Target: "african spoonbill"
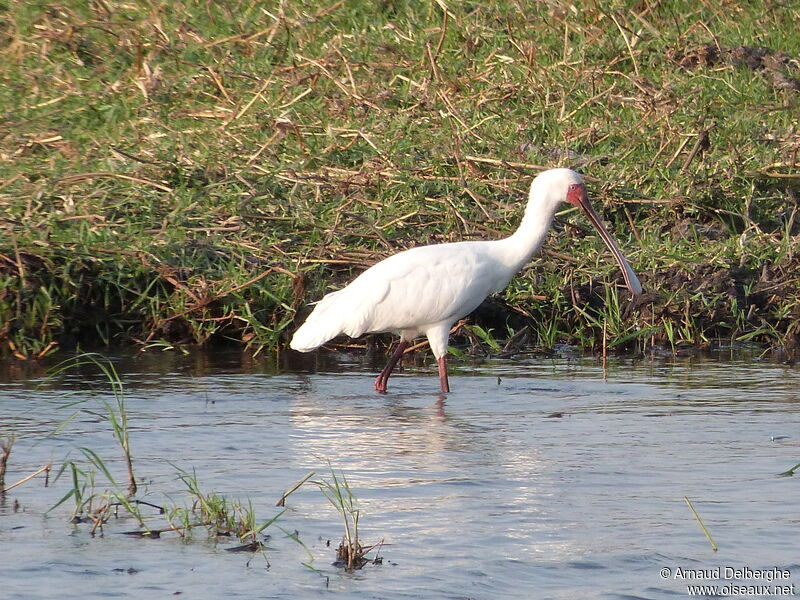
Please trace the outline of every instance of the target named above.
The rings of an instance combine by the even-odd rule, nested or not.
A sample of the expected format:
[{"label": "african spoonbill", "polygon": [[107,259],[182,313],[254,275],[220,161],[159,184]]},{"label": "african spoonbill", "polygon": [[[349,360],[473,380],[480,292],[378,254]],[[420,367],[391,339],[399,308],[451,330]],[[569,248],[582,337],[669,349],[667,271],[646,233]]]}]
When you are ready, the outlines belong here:
[{"label": "african spoonbill", "polygon": [[290,343],[292,349],[302,352],[309,352],[342,333],[354,338],[366,333],[399,331],[400,343],[375,381],[375,390],[385,394],[392,370],[415,337],[424,334],[437,361],[442,393],[449,392],[446,358],[450,328],[456,321],[470,313],[490,294],[503,290],[512,278],[542,246],[548,234],[556,211],[563,201],[582,209],[612,252],[622,271],[626,285],[633,294],[641,293],[642,287],[634,271],[592,207],[583,180],[579,174],[569,169],[557,168],[542,172],[532,182],[525,214],[517,231],[505,239],[489,241],[469,241],[422,246],[403,251],[387,258],[369,268],[343,289],[328,294],[320,300],[304,323],[295,333]]}]

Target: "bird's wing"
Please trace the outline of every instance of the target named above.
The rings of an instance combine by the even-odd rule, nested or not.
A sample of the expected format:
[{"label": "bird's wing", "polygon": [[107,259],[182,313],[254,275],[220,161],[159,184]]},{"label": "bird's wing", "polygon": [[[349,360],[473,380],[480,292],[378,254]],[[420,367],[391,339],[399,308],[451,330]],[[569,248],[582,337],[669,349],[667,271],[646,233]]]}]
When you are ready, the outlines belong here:
[{"label": "bird's wing", "polygon": [[293,337],[291,347],[297,350],[308,351],[343,333],[357,338],[364,333],[407,330],[420,332],[435,324],[452,322],[472,311],[490,293],[496,289],[498,280],[496,265],[489,259],[482,242],[463,242],[415,248],[392,256],[371,267],[343,289],[327,295],[318,303],[306,321]]},{"label": "bird's wing", "polygon": [[494,288],[496,275],[480,250],[482,245],[478,241],[422,247],[403,252],[385,260],[366,271],[343,291],[353,289],[352,304],[353,328],[344,332],[354,336],[367,332],[407,330],[423,330],[426,326],[450,320],[454,321],[472,311]]}]

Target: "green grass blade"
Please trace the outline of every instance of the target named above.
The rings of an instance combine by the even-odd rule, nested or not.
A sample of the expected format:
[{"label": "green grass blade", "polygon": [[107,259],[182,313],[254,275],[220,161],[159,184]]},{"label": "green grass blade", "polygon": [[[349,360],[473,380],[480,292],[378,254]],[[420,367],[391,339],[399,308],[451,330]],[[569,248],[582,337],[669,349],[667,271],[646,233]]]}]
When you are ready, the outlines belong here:
[{"label": "green grass blade", "polygon": [[718,552],[718,547],[712,537],[710,533],[705,526],[699,515],[688,498],[689,497],[684,497],[685,502],[686,502],[709,542],[714,552]]}]

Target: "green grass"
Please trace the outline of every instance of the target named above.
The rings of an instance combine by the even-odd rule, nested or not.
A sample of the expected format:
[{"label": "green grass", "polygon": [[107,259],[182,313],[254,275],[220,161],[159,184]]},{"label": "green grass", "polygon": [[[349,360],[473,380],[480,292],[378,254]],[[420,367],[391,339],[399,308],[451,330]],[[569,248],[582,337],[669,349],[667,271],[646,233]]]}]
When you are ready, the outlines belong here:
[{"label": "green grass", "polygon": [[[416,244],[507,235],[517,225],[535,166],[578,166],[588,176],[596,204],[637,269],[649,295],[634,304],[612,287],[621,277],[584,220],[562,214],[543,254],[505,291],[506,301],[533,316],[533,343],[550,347],[559,341],[600,348],[605,330],[609,347],[643,350],[652,344],[707,344],[716,339],[768,342],[792,348],[798,338],[800,307],[797,290],[798,90],[774,85],[773,73],[722,58],[703,61],[703,48],[765,47],[800,57],[799,9],[791,3],[519,3],[311,2],[9,2],[0,34],[0,344],[6,353],[35,358],[59,348],[125,343],[173,345],[233,341],[259,348],[281,344],[301,307],[391,252]],[[689,159],[704,130],[709,130],[707,147]],[[791,63],[780,68],[786,77],[800,76]]]}]

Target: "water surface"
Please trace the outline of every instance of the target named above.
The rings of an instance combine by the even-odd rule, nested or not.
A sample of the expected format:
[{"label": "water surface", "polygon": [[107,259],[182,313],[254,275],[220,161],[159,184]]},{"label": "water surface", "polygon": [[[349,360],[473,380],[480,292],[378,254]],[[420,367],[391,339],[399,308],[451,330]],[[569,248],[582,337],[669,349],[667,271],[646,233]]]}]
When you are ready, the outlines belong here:
[{"label": "water surface", "polygon": [[[274,527],[266,529],[269,565],[261,556],[224,551],[236,542],[195,533],[192,543],[170,534],[154,541],[119,534],[136,527],[131,519],[111,520],[102,536],[90,537],[88,524],[70,525],[70,502],[47,512],[70,488],[66,477],[45,489],[41,477],[12,490],[0,506],[0,588],[3,598],[156,598],[179,595],[194,598],[314,598],[333,594],[349,598],[685,598],[690,584],[792,584],[800,575],[797,541],[798,477],[776,477],[800,461],[800,369],[753,359],[616,359],[603,368],[596,359],[576,357],[463,364],[451,374],[452,394],[440,398],[434,368],[409,369],[391,379],[388,396],[372,391],[373,376],[352,359],[290,373],[236,356],[152,354],[116,363],[125,384],[136,473],[145,483],[140,497],[158,504],[189,502],[176,469],[195,471],[203,489],[251,502],[262,522],[278,513],[275,503],[287,487],[311,470],[329,478],[330,466],[344,473],[361,504],[361,535],[365,542],[384,540],[383,563],[349,574],[331,565],[342,530],[338,515],[316,488],[304,487],[290,497],[279,525],[297,534],[309,551]],[[68,457],[82,461],[78,447],[92,448],[125,481],[119,450],[107,422],[85,411],[61,431],[56,429],[74,410],[63,403],[88,398],[85,408],[110,398],[105,380],[88,368],[40,387],[41,374],[4,371],[0,391],[0,436],[13,429],[17,435],[5,483],[10,484],[51,460],[57,468]],[[747,567],[756,573],[737,579],[681,579],[681,570],[704,570]],[[689,497],[720,549],[715,554],[683,498]],[[764,583],[762,575],[774,568],[789,570],[789,579]],[[98,491],[109,487],[98,473]]]}]

